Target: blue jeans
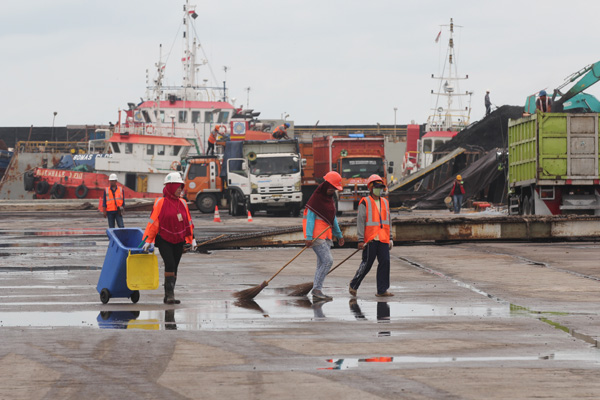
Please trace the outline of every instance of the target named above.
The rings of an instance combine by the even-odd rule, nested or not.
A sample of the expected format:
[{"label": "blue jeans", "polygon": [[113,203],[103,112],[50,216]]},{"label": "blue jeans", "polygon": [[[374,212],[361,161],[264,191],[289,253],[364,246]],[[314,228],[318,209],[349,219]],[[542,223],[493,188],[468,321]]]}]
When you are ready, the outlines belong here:
[{"label": "blue jeans", "polygon": [[463,196],[462,194],[454,194],[453,196],[453,200],[454,210],[455,214],[456,214],[460,213],[461,205],[462,204]]},{"label": "blue jeans", "polygon": [[317,290],[321,290],[323,285],[324,280],[331,267],[333,263],[333,259],[330,248],[332,244],[331,240],[326,240],[318,239],[311,246],[317,257],[317,266],[314,279],[313,288]]},{"label": "blue jeans", "polygon": [[115,220],[119,228],[124,228],[124,225],[122,215],[119,214],[118,211],[109,211],[107,212],[107,216],[109,227],[110,228],[115,228]]}]

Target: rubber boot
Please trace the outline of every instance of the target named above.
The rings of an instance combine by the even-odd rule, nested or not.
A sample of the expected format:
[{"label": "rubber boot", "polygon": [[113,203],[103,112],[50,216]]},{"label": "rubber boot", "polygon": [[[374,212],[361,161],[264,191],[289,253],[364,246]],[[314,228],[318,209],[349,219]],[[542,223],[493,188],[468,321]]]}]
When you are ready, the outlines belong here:
[{"label": "rubber boot", "polygon": [[174,294],[174,290],[176,279],[176,277],[172,276],[168,276],[170,277],[165,277],[165,285],[164,283],[165,290],[165,294],[164,303],[167,304],[180,304],[180,301],[175,299]]}]

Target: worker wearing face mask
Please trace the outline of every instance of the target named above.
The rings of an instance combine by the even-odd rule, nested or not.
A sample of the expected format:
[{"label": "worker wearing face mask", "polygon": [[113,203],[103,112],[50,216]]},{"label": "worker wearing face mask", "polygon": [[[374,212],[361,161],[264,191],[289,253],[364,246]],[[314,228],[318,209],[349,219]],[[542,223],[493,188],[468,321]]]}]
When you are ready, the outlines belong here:
[{"label": "worker wearing face mask", "polygon": [[385,187],[383,180],[379,175],[371,175],[366,182],[370,195],[361,199],[358,207],[357,226],[358,248],[363,250],[361,263],[349,286],[349,291],[352,296],[356,296],[359,286],[370,270],[376,258],[378,262],[377,273],[377,297],[395,296],[388,291],[390,284],[390,251],[394,245],[391,234],[391,220],[388,200],[382,197]]}]

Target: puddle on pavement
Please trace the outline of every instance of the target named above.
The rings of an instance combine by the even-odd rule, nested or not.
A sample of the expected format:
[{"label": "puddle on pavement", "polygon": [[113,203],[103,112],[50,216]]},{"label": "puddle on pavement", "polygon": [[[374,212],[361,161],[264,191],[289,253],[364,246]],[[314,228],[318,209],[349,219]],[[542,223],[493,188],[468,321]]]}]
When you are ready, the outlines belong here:
[{"label": "puddle on pavement", "polygon": [[376,363],[389,364],[408,364],[412,365],[417,364],[456,363],[478,363],[501,362],[517,362],[547,360],[568,361],[587,361],[595,363],[600,363],[600,355],[595,352],[558,352],[545,355],[537,356],[499,356],[495,357],[491,356],[483,357],[432,357],[410,356],[382,356],[367,358],[326,359],[325,361],[334,365],[328,367],[316,368],[319,370],[342,370],[354,368],[365,367],[370,364],[375,365]]},{"label": "puddle on pavement", "polygon": [[[97,245],[97,241],[91,241],[69,242],[42,242],[34,241],[36,242],[22,243],[23,242],[15,243],[0,243],[0,248],[19,247],[73,247],[92,247]],[[15,253],[11,255],[16,255]]]},{"label": "puddle on pavement", "polygon": [[64,271],[71,271],[100,270],[103,268],[100,266],[39,266],[31,267],[23,266],[21,267],[0,267],[0,272],[41,272]]},{"label": "puddle on pavement", "polygon": [[[189,299],[186,308],[178,308],[165,315],[165,310],[142,310],[149,305],[144,303],[140,311],[131,312],[115,310],[78,312],[0,312],[0,326],[9,327],[45,327],[88,326],[106,328],[150,329],[148,323],[155,329],[168,327],[186,330],[240,330],[277,328],[294,323],[304,323],[314,321],[357,321],[361,323],[386,324],[396,319],[441,316],[509,317],[510,309],[500,305],[493,307],[486,306],[452,307],[414,303],[380,302],[340,298],[329,302],[313,302],[307,298],[279,298],[266,297],[255,301],[245,302],[229,300],[201,301],[193,303],[194,299]],[[7,306],[33,304],[37,305],[84,304],[63,302],[52,297],[50,302],[6,303]],[[382,325],[376,334],[381,337],[396,335]],[[117,301],[107,306],[118,307],[124,306],[131,307],[131,303],[121,303]]]}]

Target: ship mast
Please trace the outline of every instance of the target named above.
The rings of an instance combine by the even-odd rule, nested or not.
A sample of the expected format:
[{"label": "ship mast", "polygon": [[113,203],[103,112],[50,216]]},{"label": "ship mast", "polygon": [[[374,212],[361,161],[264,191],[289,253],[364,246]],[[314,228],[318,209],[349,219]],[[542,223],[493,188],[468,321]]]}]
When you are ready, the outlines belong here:
[{"label": "ship mast", "polygon": [[[468,91],[460,93],[459,81],[468,79],[468,75],[459,78],[456,63],[454,31],[454,26],[452,17],[449,25],[442,25],[442,27],[449,27],[449,36],[447,52],[447,58],[444,59],[443,68],[440,76],[431,75],[432,79],[439,80],[437,92],[433,90],[430,93],[436,96],[435,107],[431,109],[433,112],[428,118],[426,129],[428,131],[458,131],[469,125],[470,115],[470,97],[473,93]],[[464,108],[462,98],[469,95],[469,105]],[[444,96],[446,99],[445,103],[443,100]]]}]

